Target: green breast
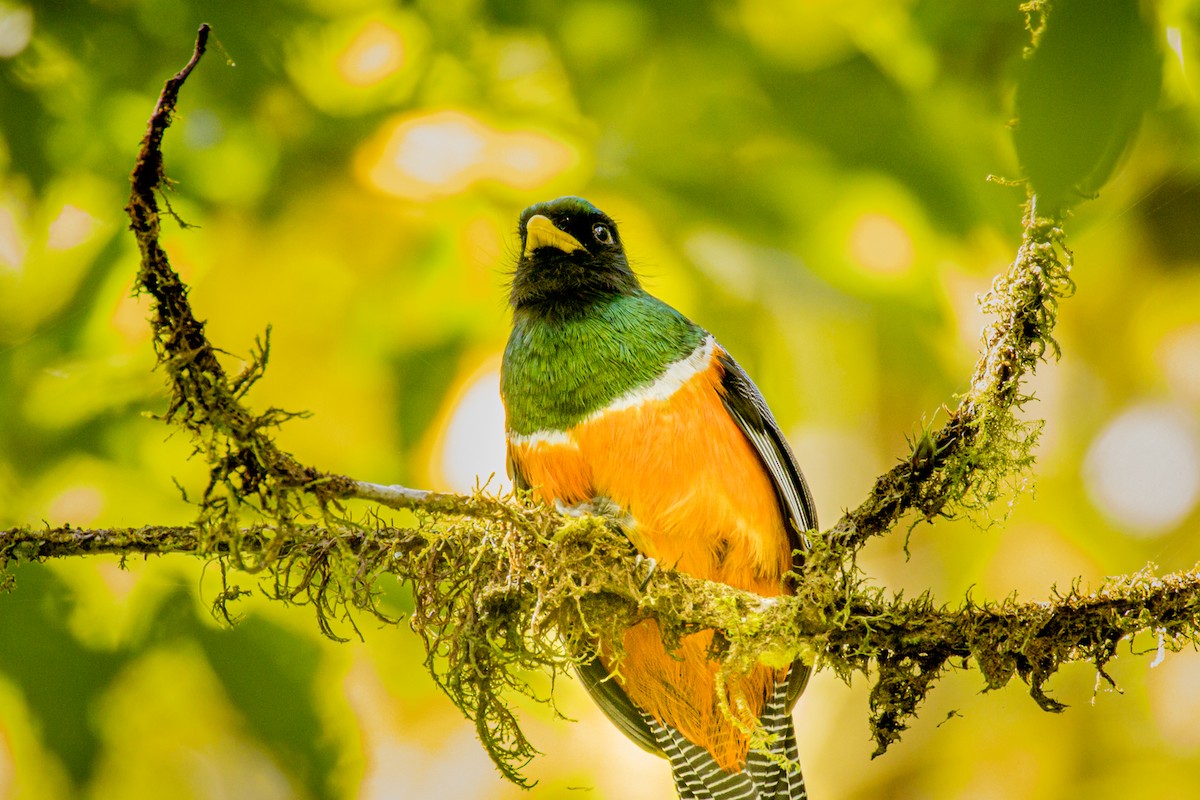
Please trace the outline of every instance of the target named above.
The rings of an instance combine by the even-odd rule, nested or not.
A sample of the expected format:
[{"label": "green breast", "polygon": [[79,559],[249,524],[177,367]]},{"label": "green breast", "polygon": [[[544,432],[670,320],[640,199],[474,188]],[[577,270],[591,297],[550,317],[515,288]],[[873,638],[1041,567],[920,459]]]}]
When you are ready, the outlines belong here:
[{"label": "green breast", "polygon": [[688,355],[704,340],[705,331],[665,304],[643,292],[610,298],[568,314],[545,317],[517,313],[503,362],[501,385],[509,431],[518,435],[550,430],[565,430],[628,391],[652,383],[668,365]]}]

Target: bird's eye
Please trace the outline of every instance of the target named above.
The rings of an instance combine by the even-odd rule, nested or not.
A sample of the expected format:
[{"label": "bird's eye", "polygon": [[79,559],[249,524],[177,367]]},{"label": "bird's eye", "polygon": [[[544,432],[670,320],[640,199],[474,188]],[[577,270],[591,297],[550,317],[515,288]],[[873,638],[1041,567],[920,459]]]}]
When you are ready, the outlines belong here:
[{"label": "bird's eye", "polygon": [[602,244],[610,244],[612,241],[612,237],[608,227],[602,224],[595,224],[592,230],[595,240]]}]

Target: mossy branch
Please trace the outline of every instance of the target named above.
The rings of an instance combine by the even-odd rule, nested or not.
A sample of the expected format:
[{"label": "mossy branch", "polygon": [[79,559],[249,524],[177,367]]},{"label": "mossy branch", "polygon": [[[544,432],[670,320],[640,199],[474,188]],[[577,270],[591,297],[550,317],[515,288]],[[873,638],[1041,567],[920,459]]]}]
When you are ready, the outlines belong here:
[{"label": "mossy branch", "polygon": [[914,509],[922,520],[985,513],[1005,493],[1019,490],[1033,461],[1032,451],[1042,427],[1041,421],[1020,419],[1017,414],[1030,397],[1022,392],[1022,382],[1049,353],[1057,357],[1060,349],[1053,336],[1059,301],[1075,291],[1070,272],[1072,259],[1059,218],[1039,216],[1035,197],[1026,204],[1021,246],[1007,273],[997,277],[981,304],[993,318],[982,333],[982,350],[968,390],[939,431],[923,430],[914,443],[909,457],[878,478],[867,499],[843,517],[826,535],[849,549],[859,549],[870,537],[890,532],[906,512]]},{"label": "mossy branch", "polygon": [[160,145],[173,117],[181,88],[205,52],[211,28],[206,23],[200,27],[192,57],[182,70],[166,83],[148,123],[131,176],[131,198],[126,210],[142,256],[135,290],[151,295],[153,312],[151,324],[158,365],[166,371],[172,392],[165,418],[192,431],[200,452],[213,469],[201,504],[214,524],[201,526],[205,533],[221,529],[220,518],[253,497],[262,513],[282,522],[296,515],[302,509],[291,493],[301,487],[321,500],[350,494],[350,482],[301,464],[276,446],[267,431],[294,415],[272,407],[259,414],[251,413],[240,401],[262,374],[269,347],[269,336],[262,341],[242,374],[229,379],[188,300],[187,288],[172,267],[159,241],[161,218],[157,193],[168,188]]},{"label": "mossy branch", "polygon": [[[522,675],[533,669],[556,674],[591,656],[597,635],[609,637],[644,618],[655,617],[669,640],[710,627],[723,631],[723,656],[733,672],[763,660],[779,664],[801,654],[847,679],[856,671],[872,677],[871,720],[880,753],[899,737],[934,682],[949,669],[977,665],[988,689],[1000,688],[1018,675],[1042,709],[1059,712],[1064,706],[1046,694],[1046,683],[1063,663],[1090,662],[1101,674],[1121,642],[1145,631],[1157,634],[1161,647],[1174,651],[1200,640],[1200,569],[1158,577],[1151,571],[1109,579],[1093,592],[1075,586],[1047,602],[966,603],[957,608],[937,607],[926,597],[907,600],[843,581],[809,582],[794,597],[766,598],[662,568],[649,578],[621,533],[597,518],[565,519],[546,507],[482,497],[458,519],[423,514],[410,526],[313,525],[291,530],[285,547],[277,547],[269,590],[280,600],[314,606],[327,634],[332,621],[353,612],[376,613],[376,580],[390,574],[411,585],[416,608],[408,622],[426,643],[430,675],[478,725],[481,740],[508,777],[520,780],[520,768],[536,751],[521,731],[508,700],[514,693],[533,694]],[[196,526],[150,527],[90,530],[69,527],[9,530],[0,533],[0,563],[102,554],[228,557],[229,543],[211,549]],[[243,558],[264,559],[281,532],[260,524],[243,529],[239,542]],[[237,595],[226,589],[217,600]]]},{"label": "mossy branch", "polygon": [[[869,538],[894,530],[909,511],[921,519],[983,513],[1006,491],[1022,485],[1041,423],[1017,417],[1027,398],[1020,383],[1047,354],[1058,354],[1053,332],[1058,302],[1071,293],[1070,262],[1059,218],[1042,217],[1030,197],[1018,256],[982,302],[992,316],[969,390],[938,431],[923,430],[902,462],[879,478],[867,499],[812,543],[793,597],[767,599],[661,568],[649,575],[616,525],[599,518],[568,519],[525,498],[441,493],[370,483],[304,466],[274,443],[270,430],[294,415],[274,408],[256,414],[243,405],[249,388],[265,373],[269,340],[260,341],[240,375],[228,376],[161,245],[157,193],[166,187],[161,146],[182,86],[204,53],[209,30],[203,25],[189,64],[166,84],[148,126],[131,179],[130,220],[142,257],[137,286],[152,297],[154,346],[171,391],[165,418],[189,431],[211,471],[195,526],[110,530],[16,528],[0,533],[0,564],[86,555],[193,555],[256,574],[270,593],[281,601],[312,605],[322,631],[331,636],[364,613],[379,615],[377,580],[391,574],[410,584],[416,607],[408,623],[424,639],[430,675],[477,727],[482,742],[505,776],[522,783],[521,768],[534,753],[509,705],[514,693],[534,694],[522,676],[529,670],[559,672],[591,656],[598,636],[617,642],[621,630],[647,616],[657,619],[669,643],[697,629],[718,628],[726,673],[802,657],[847,678],[856,671],[872,676],[871,721],[880,753],[897,738],[936,680],[950,667],[976,663],[990,689],[1021,676],[1042,708],[1061,709],[1045,692],[1046,682],[1062,663],[1085,659],[1102,671],[1122,640],[1140,631],[1157,631],[1167,648],[1196,642],[1200,620],[1200,575],[1194,570],[1157,579],[1147,572],[1109,580],[1093,593],[1074,589],[1045,603],[1003,603],[936,608],[927,597],[906,600],[869,585],[856,565],[856,553]],[[215,601],[219,614],[240,591],[226,584]],[[347,508],[350,500],[367,501],[371,510],[355,519]],[[400,510],[404,524],[379,517],[379,507]]]}]

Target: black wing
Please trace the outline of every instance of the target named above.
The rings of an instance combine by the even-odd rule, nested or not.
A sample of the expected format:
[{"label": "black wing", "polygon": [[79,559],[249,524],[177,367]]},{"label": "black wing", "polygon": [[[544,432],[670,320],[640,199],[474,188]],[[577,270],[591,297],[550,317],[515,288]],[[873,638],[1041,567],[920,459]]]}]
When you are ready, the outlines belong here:
[{"label": "black wing", "polygon": [[600,709],[616,727],[643,749],[660,756],[665,755],[649,725],[646,715],[634,705],[616,680],[597,656],[590,661],[578,666],[577,672],[586,690]]},{"label": "black wing", "polygon": [[718,360],[723,369],[721,393],[724,406],[752,445],[770,476],[785,520],[790,522],[788,529],[789,540],[793,551],[808,550],[806,532],[817,528],[817,517],[811,493],[793,453],[758,389],[738,363],[724,351],[719,350]]},{"label": "black wing", "polygon": [[[721,348],[717,359],[723,369],[721,392],[723,404],[753,447],[767,471],[775,490],[786,525],[790,546],[794,554],[794,564],[798,566],[804,552],[809,546],[806,531],[817,529],[817,517],[810,489],[786,440],[760,392],[739,364]],[[788,710],[792,707],[806,686],[811,669],[798,658],[793,664],[788,679]]]}]

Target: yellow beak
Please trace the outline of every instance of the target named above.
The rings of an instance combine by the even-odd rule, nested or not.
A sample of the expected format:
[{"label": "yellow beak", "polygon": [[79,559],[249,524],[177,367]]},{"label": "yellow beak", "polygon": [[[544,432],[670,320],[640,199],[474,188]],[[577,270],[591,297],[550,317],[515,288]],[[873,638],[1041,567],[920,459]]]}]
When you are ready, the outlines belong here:
[{"label": "yellow beak", "polygon": [[531,256],[536,249],[547,247],[554,247],[568,254],[584,248],[576,238],[556,227],[549,218],[541,214],[537,214],[530,218],[526,224],[526,239],[524,253],[525,258]]}]

